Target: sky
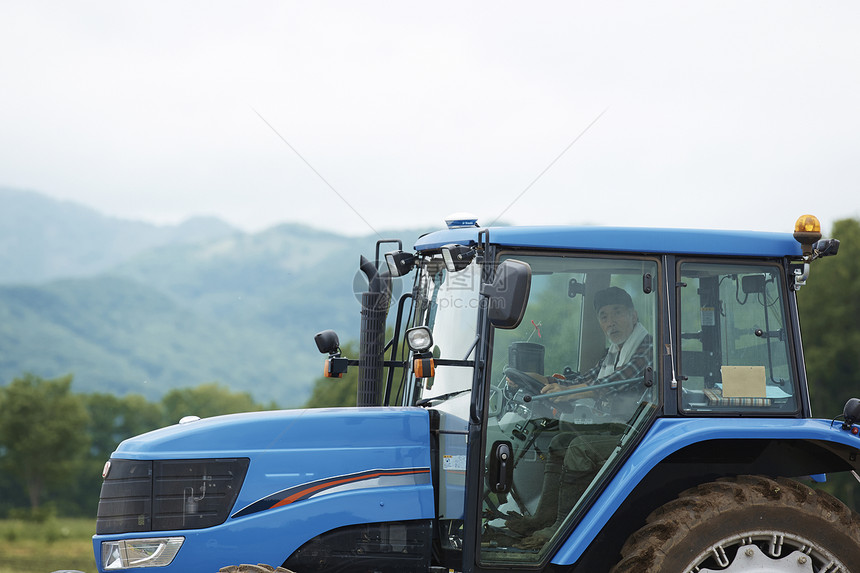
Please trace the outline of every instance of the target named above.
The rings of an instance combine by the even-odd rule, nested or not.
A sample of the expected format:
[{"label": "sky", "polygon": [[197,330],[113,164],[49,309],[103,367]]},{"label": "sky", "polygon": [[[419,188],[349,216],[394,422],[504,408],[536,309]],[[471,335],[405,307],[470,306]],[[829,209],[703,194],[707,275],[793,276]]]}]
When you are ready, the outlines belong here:
[{"label": "sky", "polygon": [[825,2],[762,1],[544,2],[219,1],[123,1],[54,2],[3,0],[0,6],[0,184],[85,204],[111,216],[170,224],[195,216],[215,216],[250,232],[284,222],[301,222],[340,233],[360,236],[389,229],[439,226],[453,212],[474,212],[480,224],[653,226],[790,231],[799,214],[815,213],[827,230],[836,219],[860,216],[860,4],[854,0]]}]

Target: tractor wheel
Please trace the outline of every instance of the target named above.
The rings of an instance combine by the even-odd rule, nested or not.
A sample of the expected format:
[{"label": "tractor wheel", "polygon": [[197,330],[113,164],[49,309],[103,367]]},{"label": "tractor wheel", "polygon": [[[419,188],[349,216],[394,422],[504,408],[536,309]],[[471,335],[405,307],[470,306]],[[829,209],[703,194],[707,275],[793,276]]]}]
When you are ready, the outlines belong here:
[{"label": "tractor wheel", "polygon": [[716,572],[727,573],[758,572],[785,573],[841,573],[860,572],[860,518],[833,496],[788,479],[757,476],[739,476],[701,485],[684,492],[678,498],[653,512],[646,520],[646,525],[627,540],[621,551],[622,559],[610,573],[643,573],[654,572],[701,573]]},{"label": "tractor wheel", "polygon": [[256,565],[250,564],[246,564],[226,566],[219,569],[218,573],[293,573],[293,572],[282,567],[275,567],[261,563]]}]

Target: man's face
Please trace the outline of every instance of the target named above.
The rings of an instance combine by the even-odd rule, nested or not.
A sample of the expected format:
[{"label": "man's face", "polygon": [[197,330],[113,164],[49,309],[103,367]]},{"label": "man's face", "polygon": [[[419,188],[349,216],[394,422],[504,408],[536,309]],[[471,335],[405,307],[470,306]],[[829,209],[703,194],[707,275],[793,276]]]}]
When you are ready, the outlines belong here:
[{"label": "man's face", "polygon": [[626,306],[618,304],[609,304],[600,308],[597,315],[600,325],[608,338],[614,343],[620,345],[624,343],[631,334],[638,319],[636,312],[632,309]]}]

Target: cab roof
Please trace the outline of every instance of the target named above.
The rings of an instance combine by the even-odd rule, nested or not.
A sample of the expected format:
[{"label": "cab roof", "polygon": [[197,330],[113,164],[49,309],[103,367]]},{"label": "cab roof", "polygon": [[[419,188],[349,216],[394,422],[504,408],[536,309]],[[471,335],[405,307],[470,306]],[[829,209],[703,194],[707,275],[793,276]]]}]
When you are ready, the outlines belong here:
[{"label": "cab roof", "polygon": [[415,244],[416,251],[432,251],[448,244],[472,245],[477,243],[479,231],[488,231],[490,244],[508,247],[538,248],[586,251],[621,252],[651,254],[674,254],[754,257],[781,257],[800,258],[802,254],[800,245],[790,233],[663,228],[605,227],[542,226],[538,227],[518,227],[460,228],[436,231],[420,237]]}]

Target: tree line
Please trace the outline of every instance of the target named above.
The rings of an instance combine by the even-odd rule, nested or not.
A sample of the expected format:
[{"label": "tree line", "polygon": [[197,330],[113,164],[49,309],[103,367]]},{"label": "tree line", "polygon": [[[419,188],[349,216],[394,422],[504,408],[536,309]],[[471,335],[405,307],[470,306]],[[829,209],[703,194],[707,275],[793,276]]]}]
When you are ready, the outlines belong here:
[{"label": "tree line", "polygon": [[[26,373],[0,389],[0,517],[17,512],[55,511],[69,516],[95,516],[103,464],[122,439],[177,422],[186,415],[205,417],[236,412],[275,409],[277,405],[256,403],[249,393],[236,392],[215,383],[170,391],[157,403],[138,395],[117,396],[106,393],[76,394],[71,391],[72,375],[47,380]],[[836,222],[830,235],[841,241],[839,256],[825,258],[813,263],[809,283],[798,292],[804,348],[813,412],[818,417],[829,419],[840,415],[847,398],[860,396],[860,221],[853,218]],[[306,407],[355,406],[357,368],[352,368],[342,380],[318,378]],[[860,495],[856,495],[857,484],[850,475],[831,476],[824,487],[860,511]],[[343,345],[346,356],[356,357],[354,344]]]},{"label": "tree line", "polygon": [[[809,281],[797,294],[808,382],[814,416],[829,419],[841,415],[846,401],[852,397],[860,397],[860,220],[851,218],[835,222],[830,236],[841,241],[837,256],[823,258],[812,263]],[[828,483],[823,487],[860,513],[860,486],[850,474],[842,473],[834,476],[828,475]]]},{"label": "tree line", "polygon": [[72,374],[49,380],[26,373],[0,389],[0,516],[53,513],[69,516],[95,516],[102,479],[102,468],[119,442],[129,437],[178,422],[185,415],[207,417],[221,414],[277,408],[273,403],[266,405],[255,402],[249,393],[237,393],[215,383],[169,391],[159,402],[152,402],[139,395],[117,396],[105,393],[78,394],[71,391]]}]

